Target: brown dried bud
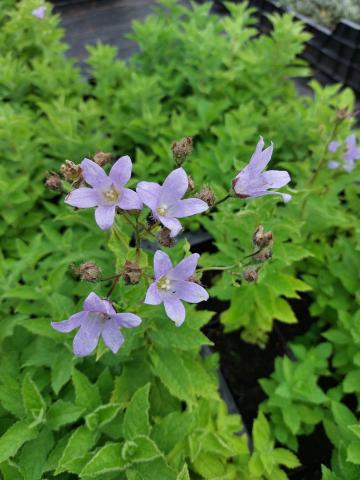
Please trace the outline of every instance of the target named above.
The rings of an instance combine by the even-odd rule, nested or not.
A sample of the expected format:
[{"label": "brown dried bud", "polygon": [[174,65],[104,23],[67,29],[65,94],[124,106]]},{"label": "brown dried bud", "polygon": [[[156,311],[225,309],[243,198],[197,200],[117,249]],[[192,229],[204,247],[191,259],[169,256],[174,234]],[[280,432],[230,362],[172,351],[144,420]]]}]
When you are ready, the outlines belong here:
[{"label": "brown dried bud", "polygon": [[110,153],[101,152],[97,152],[93,158],[94,160],[99,166],[103,167],[105,164],[110,163],[110,162],[112,159],[112,154]]},{"label": "brown dried bud", "polygon": [[336,118],[339,120],[343,120],[349,117],[351,114],[347,108],[338,108],[336,111]]},{"label": "brown dried bud", "polygon": [[185,137],[178,142],[174,142],[171,148],[172,149],[173,157],[177,165],[180,166],[183,164],[189,154],[191,154],[193,147],[193,142],[192,137],[187,136],[189,137]]},{"label": "brown dried bud", "polygon": [[190,175],[186,176],[188,177],[188,186],[187,193],[191,193],[195,188],[195,184],[193,179]]},{"label": "brown dried bud", "polygon": [[60,191],[62,188],[62,182],[59,175],[56,173],[49,173],[46,178],[45,182],[45,186],[50,190],[55,191]]},{"label": "brown dried bud", "polygon": [[266,247],[272,244],[273,239],[273,235],[271,231],[267,232],[265,232],[264,227],[261,225],[256,228],[256,229],[253,236],[253,242],[254,246],[256,246],[262,248]]},{"label": "brown dried bud", "polygon": [[254,267],[248,267],[248,268],[244,270],[243,274],[244,278],[247,282],[255,282],[258,278],[258,269]]},{"label": "brown dried bud", "polygon": [[164,227],[160,232],[158,240],[160,245],[164,246],[165,247],[171,247],[175,245],[175,240],[174,238],[170,236],[171,231],[168,228]]},{"label": "brown dried bud", "polygon": [[79,181],[82,177],[82,171],[81,166],[69,160],[65,160],[65,161],[60,167],[60,172],[66,181],[70,182],[74,182]]},{"label": "brown dried bud", "polygon": [[215,195],[211,188],[207,186],[203,186],[200,191],[196,196],[198,198],[204,201],[205,202],[211,207],[215,204]]},{"label": "brown dried bud", "polygon": [[127,260],[125,263],[123,277],[126,284],[135,284],[139,283],[140,280],[142,275],[142,270],[139,265],[135,262],[129,261]]},{"label": "brown dried bud", "polygon": [[92,282],[96,282],[100,277],[102,271],[100,267],[95,264],[94,262],[89,261],[77,266],[73,266],[72,270],[75,276],[81,280],[84,281]]},{"label": "brown dried bud", "polygon": [[254,255],[253,258],[260,262],[264,262],[271,258],[272,256],[272,252],[270,248],[265,248],[261,250]]}]

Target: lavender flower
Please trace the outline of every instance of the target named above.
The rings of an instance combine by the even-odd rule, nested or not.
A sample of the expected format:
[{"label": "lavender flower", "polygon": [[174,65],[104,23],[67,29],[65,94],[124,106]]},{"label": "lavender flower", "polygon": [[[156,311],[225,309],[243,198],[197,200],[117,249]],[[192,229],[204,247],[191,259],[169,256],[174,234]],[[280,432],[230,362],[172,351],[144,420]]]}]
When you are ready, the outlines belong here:
[{"label": "lavender flower", "polygon": [[267,191],[271,188],[280,188],[289,183],[291,179],[289,173],[286,171],[271,170],[264,172],[264,170],[271,158],[273,150],[273,144],[263,151],[264,141],[262,137],[261,137],[252,156],[248,165],[237,175],[233,181],[233,188],[237,196],[241,198],[256,197],[267,195],[273,195],[277,194],[282,196],[284,202],[290,201],[291,195],[285,194],[275,191]]},{"label": "lavender flower", "polygon": [[[356,144],[356,138],[355,134],[352,134],[346,138],[345,142],[346,146],[346,150],[342,157],[343,161],[343,167],[345,171],[349,172],[353,170],[355,163],[355,161],[360,159],[360,148]],[[334,141],[329,144],[328,149],[329,152],[335,153],[341,145],[341,143],[337,141]],[[328,162],[328,167],[331,169],[336,169],[341,165],[339,161],[332,160]]]},{"label": "lavender flower", "polygon": [[181,224],[178,219],[206,211],[209,206],[203,201],[196,198],[182,199],[188,188],[188,178],[186,173],[183,168],[178,168],[169,174],[161,187],[158,183],[144,181],[139,183],[136,190],[143,203],[151,209],[153,217],[160,222],[171,231],[171,237],[175,237],[180,232],[182,228]]},{"label": "lavender flower", "polygon": [[108,177],[102,168],[94,162],[88,159],[84,159],[81,164],[82,173],[84,180],[93,188],[82,187],[74,190],[66,197],[65,202],[75,207],[84,208],[97,207],[95,213],[95,218],[96,222],[101,229],[105,230],[111,227],[114,222],[116,207],[125,210],[137,210],[141,209],[143,205],[136,192],[124,187],[131,177],[132,163],[129,156],[123,156],[117,160],[112,167]]},{"label": "lavender flower", "polygon": [[52,322],[51,324],[54,329],[63,333],[67,333],[78,327],[81,327],[73,339],[73,350],[75,355],[82,357],[91,354],[95,349],[101,335],[106,345],[115,353],[116,353],[124,342],[124,338],[119,329],[119,327],[131,328],[140,326],[141,320],[139,316],[129,313],[116,313],[110,301],[102,299],[92,291],[85,300],[83,304],[83,311],[73,315],[67,320],[60,322]]},{"label": "lavender flower", "polygon": [[173,268],[169,255],[159,250],[155,252],[154,261],[154,268],[155,280],[148,289],[144,303],[151,305],[158,305],[163,303],[167,315],[175,324],[178,328],[185,321],[185,309],[181,300],[191,303],[197,303],[208,300],[209,296],[205,289],[190,279],[194,273],[199,258],[199,254],[193,254],[185,258]]},{"label": "lavender flower", "polygon": [[47,8],[46,6],[40,6],[33,10],[32,11],[32,15],[37,18],[40,19],[46,18],[45,17],[45,15]]}]

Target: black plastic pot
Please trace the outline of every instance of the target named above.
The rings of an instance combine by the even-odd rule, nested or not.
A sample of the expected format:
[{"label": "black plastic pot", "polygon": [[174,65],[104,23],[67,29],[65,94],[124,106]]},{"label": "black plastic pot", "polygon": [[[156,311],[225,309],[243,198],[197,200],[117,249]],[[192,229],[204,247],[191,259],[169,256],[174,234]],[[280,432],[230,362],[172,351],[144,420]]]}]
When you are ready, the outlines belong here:
[{"label": "black plastic pot", "polygon": [[[268,18],[268,14],[282,14],[289,11],[299,20],[303,22],[307,31],[312,34],[312,38],[307,42],[302,57],[310,63],[320,80],[324,83],[328,83],[339,82],[352,88],[358,94],[360,94],[360,25],[346,19],[340,20],[333,31],[298,13],[290,10],[280,5],[274,0],[249,0],[249,5],[256,9],[256,16],[258,20],[258,29],[263,33],[270,33],[272,26]],[[213,0],[216,5],[225,5],[224,1],[220,0]]]}]

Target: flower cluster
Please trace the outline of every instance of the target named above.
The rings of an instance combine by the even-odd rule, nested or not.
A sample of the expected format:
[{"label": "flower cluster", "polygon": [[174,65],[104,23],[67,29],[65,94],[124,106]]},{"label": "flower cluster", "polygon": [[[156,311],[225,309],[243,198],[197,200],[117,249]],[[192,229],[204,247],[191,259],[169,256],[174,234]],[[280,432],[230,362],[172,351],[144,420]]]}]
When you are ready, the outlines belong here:
[{"label": "flower cluster", "polygon": [[[360,147],[357,146],[357,139],[354,133],[346,138],[345,143],[346,149],[342,156],[343,164],[343,169],[348,172],[352,171],[355,165],[355,161],[360,159]],[[331,142],[328,146],[328,151],[332,153],[337,152],[342,145],[342,143],[336,140]],[[334,160],[328,161],[328,167],[331,169],[336,169],[341,166],[341,162]]]},{"label": "flower cluster", "polygon": [[[129,156],[123,156],[114,163],[107,175],[102,167],[110,158],[107,153],[106,161],[84,159],[80,166],[68,161],[62,166],[61,172],[65,180],[71,182],[75,189],[68,194],[65,200],[67,204],[79,208],[95,208],[95,220],[100,229],[107,230],[113,226],[116,213],[127,215],[126,211],[134,211],[138,222],[139,213],[146,205],[151,211],[149,225],[142,230],[146,235],[154,227],[162,227],[158,240],[163,245],[172,246],[174,239],[183,229],[179,219],[206,212],[210,207],[215,207],[231,195],[216,203],[212,190],[204,186],[196,197],[185,198],[193,188],[189,188],[189,177],[181,166],[168,175],[162,185],[154,182],[141,181],[134,190],[126,187],[131,178],[132,170],[132,162]],[[120,327],[131,328],[141,325],[141,318],[131,313],[117,313],[109,299],[101,299],[93,291],[85,300],[83,310],[62,322],[52,323],[53,328],[60,332],[66,333],[80,327],[72,342],[75,355],[84,356],[93,352],[101,336],[105,344],[116,354],[124,340]],[[195,273],[199,257],[197,253],[187,256],[174,267],[167,253],[157,250],[154,257],[154,273],[153,280],[148,288],[144,303],[150,305],[158,305],[163,304],[167,315],[178,328],[185,320],[185,308],[182,302],[197,303],[208,300],[208,292],[196,281]],[[290,177],[287,171],[263,171],[271,159],[273,145],[264,150],[264,141],[261,137],[248,165],[236,176],[232,183],[235,195],[241,198],[256,197],[272,194],[281,194],[285,203],[291,199],[290,195],[268,190],[272,188],[279,188],[289,183]],[[126,284],[137,284],[144,271],[136,263],[125,259],[124,271],[115,277],[116,283],[122,275]],[[92,262],[86,262],[81,268],[81,278],[88,281],[97,281],[101,271]],[[266,248],[271,242],[270,234],[262,230],[257,232],[257,241],[266,241]],[[137,222],[134,233],[138,235],[137,249],[141,247]]]}]

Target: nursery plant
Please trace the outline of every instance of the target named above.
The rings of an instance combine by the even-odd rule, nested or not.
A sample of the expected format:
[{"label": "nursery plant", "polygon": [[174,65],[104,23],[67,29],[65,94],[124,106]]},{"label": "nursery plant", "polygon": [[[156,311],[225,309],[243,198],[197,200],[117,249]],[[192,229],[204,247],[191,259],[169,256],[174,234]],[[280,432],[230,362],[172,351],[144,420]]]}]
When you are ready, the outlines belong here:
[{"label": "nursery plant", "polygon": [[[0,336],[0,472],[5,480],[53,478],[179,479],[286,479],[288,470],[297,467],[296,446],[322,422],[335,452],[322,471],[325,479],[358,478],[357,400],[358,396],[357,321],[359,173],[355,140],[352,91],[312,84],[313,97],[300,97],[290,77],[308,75],[307,65],[297,57],[309,35],[288,15],[271,17],[275,28],[270,36],[255,37],[250,10],[244,5],[229,4],[230,17],[209,15],[210,5],[193,5],[190,10],[171,0],[161,1],[154,14],[141,23],[135,22],[132,36],[140,51],[126,62],[116,59],[116,48],[104,45],[91,46],[86,79],[66,53],[61,30],[49,4],[31,0],[5,3],[1,13],[0,139],[2,150],[1,175],[1,289],[3,321]],[[303,326],[293,299],[305,303],[313,318],[310,330],[290,343],[291,358],[277,358],[274,374],[260,383],[269,396],[254,422],[251,453],[240,415],[230,415],[218,391],[218,355],[200,356],[201,346],[212,344],[203,332],[208,321],[220,318],[227,331],[239,331],[239,337],[264,347],[276,321]],[[212,250],[200,256],[187,239],[203,228],[212,236]],[[226,302],[214,313],[214,298]],[[276,188],[284,197],[271,195]]]}]

